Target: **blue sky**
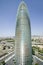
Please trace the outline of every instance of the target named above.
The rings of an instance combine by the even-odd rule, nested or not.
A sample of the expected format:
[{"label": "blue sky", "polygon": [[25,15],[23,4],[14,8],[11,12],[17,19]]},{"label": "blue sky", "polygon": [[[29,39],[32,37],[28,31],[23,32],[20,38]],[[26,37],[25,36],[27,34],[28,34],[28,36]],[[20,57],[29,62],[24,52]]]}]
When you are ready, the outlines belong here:
[{"label": "blue sky", "polygon": [[[0,0],[0,37],[13,36],[15,35],[15,31],[16,23],[16,17],[17,11],[19,4],[22,0]],[[43,35],[43,0],[24,0],[27,5],[30,18],[31,28],[31,34],[34,35]]]}]

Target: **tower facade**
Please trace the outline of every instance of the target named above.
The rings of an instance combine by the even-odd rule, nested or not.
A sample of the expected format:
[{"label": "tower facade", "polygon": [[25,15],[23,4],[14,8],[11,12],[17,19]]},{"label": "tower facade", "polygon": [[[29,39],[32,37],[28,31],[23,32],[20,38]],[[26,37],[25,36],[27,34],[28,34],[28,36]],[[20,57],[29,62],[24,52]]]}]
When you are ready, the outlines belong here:
[{"label": "tower facade", "polygon": [[31,45],[31,34],[30,21],[28,14],[27,8],[25,3],[23,2],[21,2],[18,9],[17,14],[16,26],[15,39],[15,50],[17,51],[15,51],[16,65],[32,65],[32,51],[31,48],[32,50]]}]

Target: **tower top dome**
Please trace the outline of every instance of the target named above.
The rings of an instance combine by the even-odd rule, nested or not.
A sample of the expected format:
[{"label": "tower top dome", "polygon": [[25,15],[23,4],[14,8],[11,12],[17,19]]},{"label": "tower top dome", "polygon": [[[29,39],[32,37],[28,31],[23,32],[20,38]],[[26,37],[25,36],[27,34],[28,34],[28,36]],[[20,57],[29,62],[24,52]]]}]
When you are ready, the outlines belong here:
[{"label": "tower top dome", "polygon": [[[22,17],[27,14],[28,17],[28,9],[24,1],[21,1],[21,3],[19,5],[17,13],[17,18],[22,15],[23,15]],[[24,14],[24,13],[25,13],[26,14]]]},{"label": "tower top dome", "polygon": [[22,1],[19,6],[18,10],[26,10],[27,9],[26,5],[24,1]]},{"label": "tower top dome", "polygon": [[20,8],[23,9],[27,8],[26,7],[26,5],[24,1],[23,0],[20,4]]}]

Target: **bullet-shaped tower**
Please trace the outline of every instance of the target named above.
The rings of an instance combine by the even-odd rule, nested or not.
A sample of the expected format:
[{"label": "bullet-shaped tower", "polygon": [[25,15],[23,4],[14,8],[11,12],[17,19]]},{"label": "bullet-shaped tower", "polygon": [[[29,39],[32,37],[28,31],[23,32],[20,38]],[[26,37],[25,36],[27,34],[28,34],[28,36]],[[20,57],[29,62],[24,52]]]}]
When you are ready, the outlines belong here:
[{"label": "bullet-shaped tower", "polygon": [[19,6],[18,8],[17,15],[16,29],[15,36],[15,50],[17,51],[15,51],[16,65],[32,65],[32,52],[31,48],[32,50],[31,43],[31,34],[30,21],[28,14],[27,8],[25,3],[22,1]]}]

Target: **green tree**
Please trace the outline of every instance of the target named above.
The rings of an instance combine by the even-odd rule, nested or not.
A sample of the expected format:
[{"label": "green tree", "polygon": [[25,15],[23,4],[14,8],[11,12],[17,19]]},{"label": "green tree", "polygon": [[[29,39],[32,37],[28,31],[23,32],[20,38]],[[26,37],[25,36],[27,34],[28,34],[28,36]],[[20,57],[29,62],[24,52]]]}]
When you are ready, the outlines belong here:
[{"label": "green tree", "polygon": [[35,55],[35,52],[33,48],[32,49],[32,55]]},{"label": "green tree", "polygon": [[38,65],[38,63],[34,64],[37,65]]},{"label": "green tree", "polygon": [[1,64],[4,65],[6,64],[5,61],[2,61]]}]

